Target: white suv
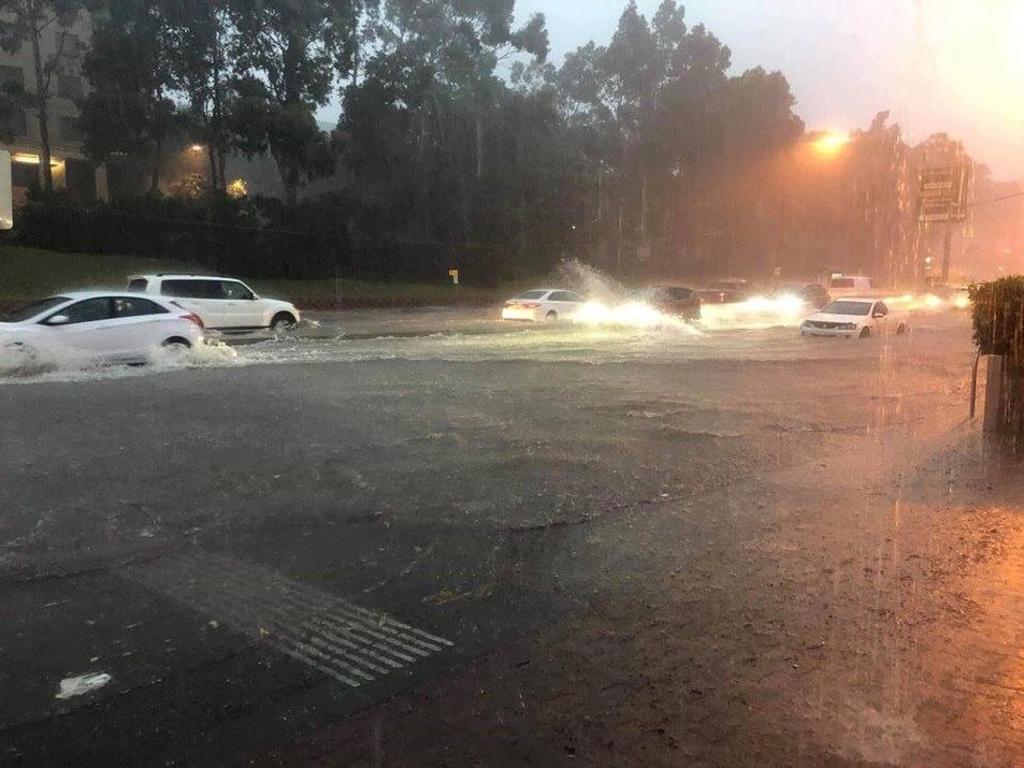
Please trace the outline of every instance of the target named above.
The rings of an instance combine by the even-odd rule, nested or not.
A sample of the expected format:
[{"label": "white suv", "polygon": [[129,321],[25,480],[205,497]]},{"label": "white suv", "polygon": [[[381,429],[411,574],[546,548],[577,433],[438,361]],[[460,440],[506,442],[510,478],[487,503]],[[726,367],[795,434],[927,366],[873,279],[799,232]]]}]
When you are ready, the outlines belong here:
[{"label": "white suv", "polygon": [[269,328],[277,332],[291,329],[300,322],[300,314],[292,303],[261,298],[243,282],[235,279],[209,276],[187,275],[160,275],[133,276],[129,278],[128,288],[130,292],[160,296],[172,299],[180,306],[199,316],[208,329],[238,332]]}]

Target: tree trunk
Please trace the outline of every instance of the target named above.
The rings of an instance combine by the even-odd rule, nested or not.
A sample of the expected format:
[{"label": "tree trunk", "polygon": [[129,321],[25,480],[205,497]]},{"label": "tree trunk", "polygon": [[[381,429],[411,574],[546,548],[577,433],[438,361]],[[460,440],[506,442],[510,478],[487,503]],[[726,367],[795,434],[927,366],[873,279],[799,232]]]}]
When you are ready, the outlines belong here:
[{"label": "tree trunk", "polygon": [[226,191],[227,187],[226,168],[226,149],[222,146],[218,146],[218,159],[219,173],[220,189]]},{"label": "tree trunk", "polygon": [[290,207],[297,205],[297,198],[300,181],[298,167],[293,163],[288,167],[285,179],[285,183],[286,201]]},{"label": "tree trunk", "polygon": [[210,167],[210,187],[211,191],[215,191],[220,188],[218,181],[217,154],[217,148],[211,132],[211,138],[207,147],[208,159]]},{"label": "tree trunk", "polygon": [[152,162],[150,185],[150,192],[155,194],[159,192],[161,177],[162,139],[155,139]]},{"label": "tree trunk", "polygon": [[37,112],[40,128],[41,160],[44,190],[51,193],[54,187],[51,163],[51,150],[48,120],[48,94],[44,84],[43,64],[40,47],[40,31],[34,26],[35,18],[30,31],[30,36],[36,80],[36,92],[35,96]]},{"label": "tree trunk", "polygon": [[484,161],[483,157],[484,149],[484,135],[482,117],[478,112],[475,118],[476,159],[476,178],[479,182],[483,178],[484,166]]}]

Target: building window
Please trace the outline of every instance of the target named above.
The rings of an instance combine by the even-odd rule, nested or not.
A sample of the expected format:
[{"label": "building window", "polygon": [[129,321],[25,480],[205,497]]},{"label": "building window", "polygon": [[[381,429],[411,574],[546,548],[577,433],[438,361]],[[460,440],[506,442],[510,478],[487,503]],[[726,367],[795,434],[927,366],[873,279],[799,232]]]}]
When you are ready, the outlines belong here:
[{"label": "building window", "polygon": [[83,79],[78,76],[62,72],[58,74],[58,94],[60,97],[76,101],[82,99],[84,94]]},{"label": "building window", "polygon": [[34,188],[39,186],[39,177],[40,173],[38,163],[34,164],[18,162],[14,162],[11,166],[12,178],[12,185],[16,187],[29,188]]},{"label": "building window", "polygon": [[65,162],[65,186],[75,200],[79,202],[93,202],[96,198],[96,175],[94,166],[87,161],[68,158]]},{"label": "building window", "polygon": [[15,107],[12,111],[9,118],[9,126],[12,134],[16,137],[25,137],[28,133],[28,126],[26,113],[23,109]]},{"label": "building window", "polygon": [[20,67],[4,65],[0,65],[0,86],[17,85],[24,91],[25,79],[24,70]]},{"label": "building window", "polygon": [[77,127],[77,118],[62,116],[59,119],[59,138],[66,142],[75,142],[80,141],[80,133]]},{"label": "building window", "polygon": [[79,35],[59,29],[55,32],[55,47],[61,46],[61,38],[63,35],[63,54],[65,58],[72,61],[79,58],[86,49]]}]

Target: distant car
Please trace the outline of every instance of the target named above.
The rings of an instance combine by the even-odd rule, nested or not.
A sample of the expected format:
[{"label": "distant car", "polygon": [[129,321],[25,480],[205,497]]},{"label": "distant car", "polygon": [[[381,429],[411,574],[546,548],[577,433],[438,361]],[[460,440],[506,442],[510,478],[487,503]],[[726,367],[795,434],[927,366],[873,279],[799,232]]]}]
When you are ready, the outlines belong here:
[{"label": "distant car", "polygon": [[859,275],[834,275],[829,282],[828,291],[833,298],[850,297],[862,296],[871,293],[873,290],[872,280],[868,277]]},{"label": "distant car", "polygon": [[793,283],[780,286],[775,293],[775,298],[780,298],[784,296],[794,296],[801,299],[814,308],[819,309],[825,306],[831,302],[831,297],[826,289],[821,284],[815,283],[806,284],[800,283]]},{"label": "distant car", "polygon": [[753,295],[753,287],[747,280],[720,280],[712,283],[697,293],[703,301],[710,303],[734,303],[747,300]]},{"label": "distant car", "polygon": [[666,314],[677,316],[689,320],[701,320],[701,297],[691,289],[679,286],[663,285],[654,287],[651,298],[651,303],[660,311]]},{"label": "distant car", "polygon": [[522,294],[506,302],[502,311],[502,319],[508,321],[547,322],[570,319],[586,301],[582,296],[572,291],[557,289],[535,289]]},{"label": "distant car", "polygon": [[27,362],[46,362],[48,357],[101,362],[143,363],[150,360],[161,347],[174,351],[186,350],[201,342],[204,336],[203,324],[198,316],[168,300],[124,293],[92,292],[68,292],[29,305],[0,317],[0,349],[21,353]]},{"label": "distant car", "polygon": [[266,329],[281,332],[295,327],[301,319],[299,311],[292,303],[262,298],[242,281],[231,278],[189,275],[142,275],[129,278],[128,291],[173,299],[176,303],[199,316],[208,329],[232,332],[242,332]]},{"label": "distant car", "polygon": [[801,334],[807,336],[831,336],[864,338],[890,334],[902,334],[909,330],[909,323],[905,313],[890,310],[884,302],[869,298],[843,298],[833,302],[805,320],[801,327]]}]

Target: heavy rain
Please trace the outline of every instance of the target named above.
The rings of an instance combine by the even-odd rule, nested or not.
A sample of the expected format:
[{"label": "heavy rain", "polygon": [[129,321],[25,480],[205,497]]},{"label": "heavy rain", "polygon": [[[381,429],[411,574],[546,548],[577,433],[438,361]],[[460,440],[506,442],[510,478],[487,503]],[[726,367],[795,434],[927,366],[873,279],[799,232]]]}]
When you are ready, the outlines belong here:
[{"label": "heavy rain", "polygon": [[834,3],[646,0],[298,0],[0,1],[0,692],[0,766],[394,767],[489,766],[1018,768],[1023,762],[1024,535],[1024,115],[1015,95],[1024,89],[1023,15],[1013,2]]}]

